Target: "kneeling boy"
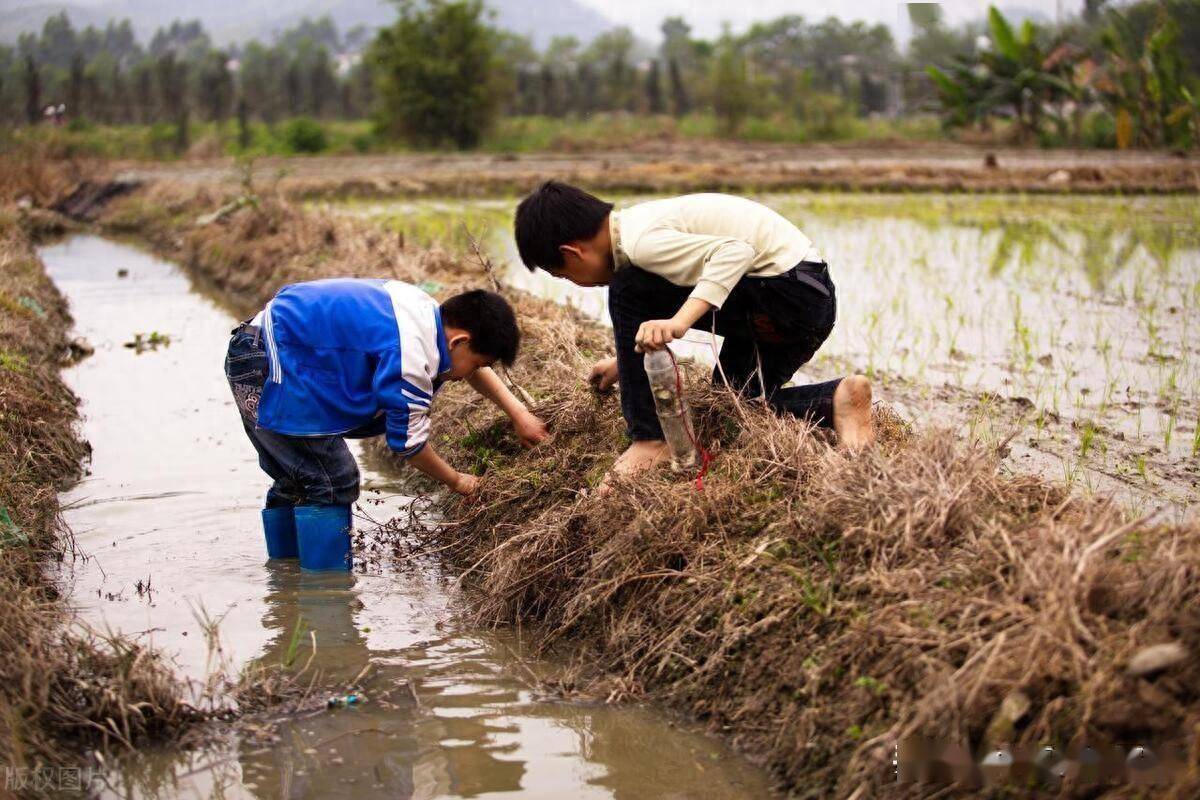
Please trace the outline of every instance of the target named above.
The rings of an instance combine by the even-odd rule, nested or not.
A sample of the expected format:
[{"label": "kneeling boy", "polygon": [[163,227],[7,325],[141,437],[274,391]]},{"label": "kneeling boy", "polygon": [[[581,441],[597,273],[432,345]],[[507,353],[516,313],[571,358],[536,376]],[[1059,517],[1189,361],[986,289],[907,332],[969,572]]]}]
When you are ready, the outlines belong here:
[{"label": "kneeling boy", "polygon": [[857,375],[818,384],[783,388],[798,368],[810,360],[832,331],[836,315],[835,289],[828,268],[811,241],[788,220],[767,207],[747,199],[721,194],[697,194],[640,203],[622,211],[578,188],[550,180],[524,199],[515,213],[515,235],[520,255],[528,269],[540,268],[583,287],[607,285],[617,356],[597,363],[590,377],[602,390],[620,382],[621,403],[632,445],[613,466],[618,473],[631,474],[664,458],[668,454],[639,352],[661,349],[693,328],[725,336],[713,380],[728,380],[732,387],[750,396],[764,396],[772,408],[834,428],[843,444],[855,451],[873,441],[870,383]]},{"label": "kneeling boy", "polygon": [[359,470],[344,439],[386,434],[388,445],[421,471],[462,495],[473,493],[478,479],[449,466],[428,442],[430,406],[439,387],[447,380],[465,380],[479,393],[506,412],[522,442],[530,447],[546,438],[546,427],[502,384],[489,366],[498,361],[510,365],[518,354],[519,332],[512,307],[500,296],[480,289],[453,296],[441,305],[418,287],[394,280],[332,279],[285,286],[257,316],[234,330],[224,366],[248,437],[258,452],[261,467],[273,480],[262,516],[270,558],[298,557],[307,569],[348,569],[350,565],[350,508],[359,495]]}]

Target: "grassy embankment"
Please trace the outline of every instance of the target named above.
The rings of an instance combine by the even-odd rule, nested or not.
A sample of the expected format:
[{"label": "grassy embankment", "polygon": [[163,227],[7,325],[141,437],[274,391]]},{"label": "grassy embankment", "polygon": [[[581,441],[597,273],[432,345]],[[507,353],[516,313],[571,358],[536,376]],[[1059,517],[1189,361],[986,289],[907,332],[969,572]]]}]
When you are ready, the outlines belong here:
[{"label": "grassy embankment", "polygon": [[77,400],[59,377],[60,369],[81,353],[68,340],[71,319],[65,301],[46,276],[32,244],[37,234],[61,230],[64,221],[40,211],[16,206],[19,197],[40,205],[69,187],[61,169],[51,169],[34,159],[0,159],[0,365],[0,577],[0,764],[5,770],[6,789],[28,790],[60,786],[50,769],[78,765],[86,747],[132,746],[148,737],[171,737],[203,716],[181,699],[185,693],[163,661],[136,641],[116,636],[101,636],[76,624],[54,578],[60,565],[75,556],[72,539],[61,518],[57,494],[78,478],[89,447],[76,436]]},{"label": "grassy embankment", "polygon": [[[582,496],[578,490],[595,483],[623,444],[616,399],[596,397],[581,384],[580,373],[608,345],[603,330],[565,308],[514,294],[527,338],[513,378],[530,392],[555,434],[554,445],[524,454],[495,413],[453,386],[439,400],[434,441],[451,460],[485,475],[478,498],[436,500],[444,525],[414,532],[462,570],[484,624],[517,625],[543,644],[573,655],[577,668],[563,682],[616,700],[650,698],[705,720],[774,770],[800,796],[899,796],[889,765],[895,739],[915,734],[982,743],[1042,744],[1180,742],[1187,766],[1159,796],[1194,797],[1200,786],[1200,529],[1127,519],[1103,500],[1072,497],[1064,488],[1035,478],[1000,474],[998,454],[939,432],[890,429],[879,448],[850,459],[809,430],[696,384],[691,395],[701,433],[718,455],[704,490],[660,473],[608,497]],[[261,197],[207,226],[194,221],[231,198],[223,190],[159,187],[119,201],[106,218],[111,229],[138,234],[206,278],[247,309],[263,303],[282,283],[332,275],[388,275],[437,283],[445,290],[484,282],[479,268],[434,251],[407,250],[398,238],[364,222],[330,218]],[[1169,645],[1167,661],[1146,668],[1153,645]],[[1090,796],[1131,796],[1128,785],[1090,791]]]},{"label": "grassy embankment", "polygon": [[[509,153],[614,149],[651,141],[718,140],[717,120],[711,114],[694,114],[681,119],[664,116],[598,113],[585,118],[555,118],[536,116],[503,117],[482,144],[482,151]],[[310,153],[347,154],[405,152],[405,145],[378,137],[370,120],[305,120],[271,123],[251,122],[249,146],[240,147],[236,122],[193,122],[188,126],[188,154],[195,156],[278,156]],[[64,127],[41,126],[5,134],[20,143],[35,135],[60,157],[87,157],[117,159],[165,159],[178,158],[176,126],[165,123],[150,125],[112,125],[78,121]],[[880,121],[841,116],[821,125],[806,124],[791,118],[749,119],[730,141],[790,143],[871,141],[876,140],[936,140],[944,138],[937,120],[932,116]]]}]

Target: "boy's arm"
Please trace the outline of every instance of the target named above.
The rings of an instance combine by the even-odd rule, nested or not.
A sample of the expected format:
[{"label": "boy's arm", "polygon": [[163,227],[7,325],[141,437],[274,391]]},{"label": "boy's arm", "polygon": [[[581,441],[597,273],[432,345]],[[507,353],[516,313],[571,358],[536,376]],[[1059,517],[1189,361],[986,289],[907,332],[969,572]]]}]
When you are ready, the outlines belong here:
[{"label": "boy's arm", "polygon": [[470,474],[458,472],[445,461],[429,444],[425,444],[417,453],[408,458],[409,463],[428,476],[442,483],[452,490],[463,495],[468,495],[474,492],[478,483],[478,478]]},{"label": "boy's arm", "polygon": [[488,367],[481,367],[466,378],[467,383],[478,393],[501,409],[512,420],[514,428],[519,438],[525,446],[533,446],[546,439],[548,435],[544,422],[531,412],[500,380],[494,371]]},{"label": "boy's arm", "polygon": [[715,305],[691,295],[672,318],[664,320],[650,320],[641,324],[635,338],[638,347],[643,351],[654,351],[664,348],[676,339],[682,338],[690,328]]},{"label": "boy's arm", "polygon": [[388,446],[422,472],[460,494],[470,494],[477,487],[477,478],[457,471],[438,455],[428,441],[430,429],[429,408],[433,400],[434,386],[429,376],[416,372],[405,375],[399,349],[381,353],[374,380],[374,387],[378,403],[385,412],[387,421],[386,430]]},{"label": "boy's arm", "polygon": [[630,255],[634,263],[664,275],[676,271],[685,272],[681,265],[701,263],[701,274],[688,299],[671,318],[646,321],[639,329],[636,340],[642,350],[650,351],[662,349],[675,339],[680,338],[709,310],[721,307],[734,287],[750,268],[756,253],[748,243],[737,239],[692,233],[663,226],[649,229],[632,245]]}]

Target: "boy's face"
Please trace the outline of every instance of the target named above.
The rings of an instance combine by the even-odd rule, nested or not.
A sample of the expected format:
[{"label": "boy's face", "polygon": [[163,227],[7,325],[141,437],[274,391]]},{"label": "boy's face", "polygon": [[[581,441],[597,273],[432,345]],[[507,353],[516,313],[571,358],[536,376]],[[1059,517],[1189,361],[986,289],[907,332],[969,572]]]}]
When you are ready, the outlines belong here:
[{"label": "boy's face", "polygon": [[577,285],[585,287],[604,286],[610,282],[613,274],[612,252],[607,248],[600,248],[589,242],[573,242],[559,247],[563,257],[563,267],[552,272],[555,277],[563,278]]},{"label": "boy's face", "polygon": [[449,370],[440,376],[445,380],[463,380],[480,368],[490,366],[494,363],[495,359],[478,354],[471,348],[470,335],[465,333],[448,333],[448,341],[451,366]]}]

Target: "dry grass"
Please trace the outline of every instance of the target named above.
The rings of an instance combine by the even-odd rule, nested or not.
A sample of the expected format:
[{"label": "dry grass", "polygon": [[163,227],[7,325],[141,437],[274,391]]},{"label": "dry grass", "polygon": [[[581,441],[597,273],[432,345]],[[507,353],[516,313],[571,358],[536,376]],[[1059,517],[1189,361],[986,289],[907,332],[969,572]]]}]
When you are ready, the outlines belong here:
[{"label": "dry grass", "polygon": [[[441,525],[412,531],[460,568],[485,624],[521,626],[538,641],[573,655],[578,666],[563,686],[598,691],[613,700],[651,697],[702,719],[771,766],[796,795],[816,797],[904,794],[890,779],[891,744],[913,733],[957,739],[979,747],[1004,698],[1022,693],[1031,706],[1001,734],[1019,744],[1180,741],[1188,752],[1188,770],[1160,796],[1195,797],[1200,782],[1200,529],[1127,520],[1103,501],[1079,499],[1040,479],[1000,473],[997,454],[964,445],[944,431],[910,433],[889,418],[883,444],[859,458],[845,457],[820,434],[694,382],[691,395],[701,434],[718,454],[704,492],[664,472],[625,486],[612,497],[583,496],[579,489],[595,484],[624,443],[616,398],[597,398],[580,381],[584,366],[608,348],[604,331],[561,308],[523,296],[516,298],[527,342],[513,377],[532,393],[555,435],[553,445],[524,454],[495,413],[452,386],[440,399],[434,441],[451,460],[485,474],[477,500],[440,499]],[[367,225],[310,215],[273,200],[239,210],[220,222],[196,228],[191,221],[229,198],[165,188],[119,203],[109,221],[149,237],[250,311],[286,282],[335,275],[389,275],[453,286],[483,282],[477,267],[438,254],[416,253]],[[1146,646],[1171,641],[1185,647],[1188,660],[1151,676],[1135,677],[1126,670],[1132,656]],[[1109,787],[1089,794],[1133,795],[1132,787]]]},{"label": "dry grass", "polygon": [[0,152],[0,207],[18,203],[36,208],[48,207],[87,176],[95,175],[100,166],[91,162],[80,162],[73,159],[53,159],[47,147],[33,142],[12,143]]}]

